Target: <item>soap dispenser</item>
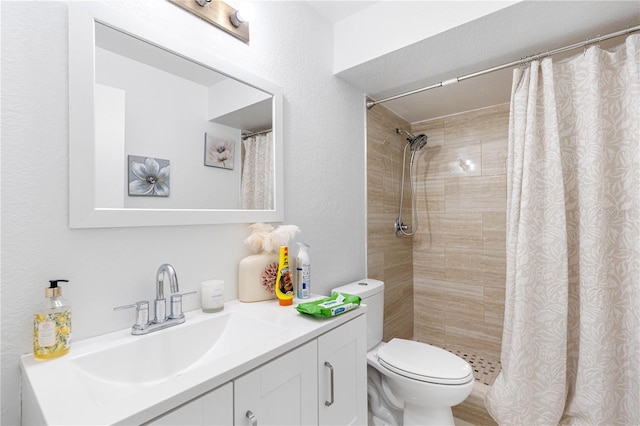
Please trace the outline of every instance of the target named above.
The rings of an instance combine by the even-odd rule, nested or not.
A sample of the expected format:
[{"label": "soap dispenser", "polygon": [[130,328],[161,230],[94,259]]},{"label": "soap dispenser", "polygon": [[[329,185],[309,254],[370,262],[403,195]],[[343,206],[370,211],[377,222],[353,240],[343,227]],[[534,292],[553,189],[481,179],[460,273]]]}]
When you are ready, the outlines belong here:
[{"label": "soap dispenser", "polygon": [[43,306],[34,316],[34,355],[36,359],[44,360],[56,358],[66,354],[69,351],[71,343],[71,306],[66,300],[62,298],[62,288],[57,286],[59,282],[68,282],[68,280],[50,280],[50,286],[45,289],[45,296],[47,300]]}]

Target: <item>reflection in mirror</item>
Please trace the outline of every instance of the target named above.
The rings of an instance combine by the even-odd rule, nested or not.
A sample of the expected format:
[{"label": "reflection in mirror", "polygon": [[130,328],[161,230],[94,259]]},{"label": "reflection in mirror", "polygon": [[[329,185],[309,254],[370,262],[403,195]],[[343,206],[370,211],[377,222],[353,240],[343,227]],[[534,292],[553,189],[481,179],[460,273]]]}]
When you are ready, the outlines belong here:
[{"label": "reflection in mirror", "polygon": [[[96,155],[96,176],[99,180],[97,206],[108,208],[133,208],[250,209],[269,210],[273,208],[273,197],[263,197],[266,191],[273,191],[273,149],[262,147],[257,155],[254,144],[272,144],[269,137],[240,139],[242,131],[253,133],[271,129],[271,95],[102,24],[96,23],[95,77]],[[171,162],[161,177],[156,164],[160,159]],[[126,161],[131,155],[151,159],[145,163]],[[161,184],[169,196],[158,196],[154,188]],[[141,190],[134,196],[129,189],[133,184]]]},{"label": "reflection in mirror", "polygon": [[[281,159],[281,96],[278,88],[217,59],[210,58],[167,35],[163,37],[140,24],[95,7],[76,5],[72,2],[70,6],[70,179],[71,227],[132,226],[167,224],[224,223],[259,221],[279,221],[282,217],[281,171],[277,167]],[[88,102],[79,92],[90,70],[93,82],[86,89],[93,94],[93,102]],[[92,127],[78,121],[88,112],[76,110],[75,100],[90,110]],[[90,30],[91,44],[74,42],[74,35]],[[82,186],[77,179],[88,179],[94,182],[88,194],[78,190]]]}]

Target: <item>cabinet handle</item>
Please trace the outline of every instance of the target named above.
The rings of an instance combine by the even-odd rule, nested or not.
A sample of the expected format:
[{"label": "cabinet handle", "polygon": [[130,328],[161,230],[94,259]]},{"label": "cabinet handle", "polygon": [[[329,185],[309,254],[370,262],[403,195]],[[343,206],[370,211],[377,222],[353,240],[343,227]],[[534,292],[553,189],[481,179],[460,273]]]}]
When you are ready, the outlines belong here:
[{"label": "cabinet handle", "polygon": [[334,369],[332,365],[327,361],[324,361],[324,366],[329,368],[330,370],[330,391],[331,389],[330,396],[330,401],[325,401],[325,406],[331,406],[334,402]]},{"label": "cabinet handle", "polygon": [[251,426],[257,426],[258,424],[256,415],[251,411],[250,410],[246,412],[246,416],[250,421]]}]

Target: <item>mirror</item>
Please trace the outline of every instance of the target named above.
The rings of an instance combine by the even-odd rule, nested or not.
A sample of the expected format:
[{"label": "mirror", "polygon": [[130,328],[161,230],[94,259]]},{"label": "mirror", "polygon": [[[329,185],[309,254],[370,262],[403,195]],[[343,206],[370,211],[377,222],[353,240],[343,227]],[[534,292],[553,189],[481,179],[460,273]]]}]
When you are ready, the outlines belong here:
[{"label": "mirror", "polygon": [[196,44],[182,41],[174,34],[165,34],[120,15],[105,5],[72,1],[69,6],[70,198],[70,227],[77,228],[264,222],[283,221],[282,168],[282,91],[273,84],[202,51]]}]

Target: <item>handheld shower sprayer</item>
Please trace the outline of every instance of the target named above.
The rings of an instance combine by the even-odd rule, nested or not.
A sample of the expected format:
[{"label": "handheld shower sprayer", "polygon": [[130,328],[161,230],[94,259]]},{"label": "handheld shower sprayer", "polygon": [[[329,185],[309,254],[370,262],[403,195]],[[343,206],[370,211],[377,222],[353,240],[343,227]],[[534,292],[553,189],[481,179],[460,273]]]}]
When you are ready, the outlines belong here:
[{"label": "handheld shower sprayer", "polygon": [[[399,215],[395,222],[396,235],[399,237],[403,236],[412,236],[418,231],[418,218],[416,206],[416,201],[414,193],[413,163],[416,152],[423,148],[427,143],[427,136],[424,134],[415,135],[400,128],[396,128],[396,134],[406,134],[407,145],[406,143],[403,154],[403,159],[402,182],[400,192],[400,198]],[[406,157],[407,147],[411,152],[409,170],[409,182],[412,201],[413,224],[411,232],[408,231],[408,226],[404,224],[402,219],[403,203],[403,198],[405,182],[405,177]]]}]

